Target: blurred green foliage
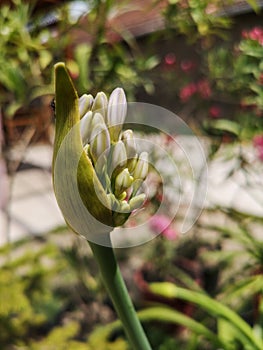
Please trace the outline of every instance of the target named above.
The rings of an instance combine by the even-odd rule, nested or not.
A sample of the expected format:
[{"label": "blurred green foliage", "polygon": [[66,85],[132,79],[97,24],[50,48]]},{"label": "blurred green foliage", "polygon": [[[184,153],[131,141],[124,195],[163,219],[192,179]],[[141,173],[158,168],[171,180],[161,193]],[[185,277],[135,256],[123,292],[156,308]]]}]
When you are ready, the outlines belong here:
[{"label": "blurred green foliage", "polygon": [[[129,98],[134,98],[134,94],[138,87],[144,87],[149,94],[153,91],[153,85],[147,73],[155,67],[159,61],[157,55],[151,55],[141,49],[137,42],[137,40],[128,29],[119,30],[118,24],[114,24],[114,18],[124,11],[136,9],[136,5],[126,1],[117,3],[111,0],[104,1],[96,1],[87,16],[87,22],[80,26],[80,29],[89,33],[92,38],[90,42],[81,43],[75,46],[73,51],[73,60],[68,61],[68,66],[76,70],[77,79],[76,80],[78,91],[82,93],[89,91],[95,94],[99,90],[111,91],[116,86],[122,86],[126,92]],[[112,20],[110,29],[108,20]],[[110,32],[113,38],[109,40]]]},{"label": "blurred green foliage", "polygon": [[[222,2],[217,0],[210,1],[202,0],[195,1],[171,0],[168,6],[164,11],[167,27],[166,38],[171,34],[176,37],[183,48],[181,53],[174,40],[175,48],[163,57],[163,64],[158,72],[168,86],[173,86],[173,93],[178,99],[176,112],[192,122],[200,130],[214,139],[230,141],[236,140],[241,141],[250,140],[256,135],[263,132],[263,106],[262,108],[263,94],[262,82],[263,76],[262,26],[258,15],[262,15],[256,1],[250,1],[240,4],[232,0]],[[254,11],[255,24],[247,22],[242,23],[242,9],[246,7],[251,9],[251,19]],[[184,39],[188,44],[181,43]],[[170,107],[173,108],[173,99]],[[166,95],[170,92],[167,88]]]},{"label": "blurred green foliage", "polygon": [[[211,85],[213,88],[213,97],[223,103],[229,104],[230,108],[224,111],[224,115],[222,117],[226,120],[218,121],[212,120],[204,126],[211,132],[212,129],[218,133],[223,132],[227,129],[232,128],[231,132],[240,140],[250,140],[256,135],[263,132],[263,56],[263,28],[256,26],[249,30],[244,30],[240,39],[236,42],[221,43],[207,52],[205,59],[206,73]],[[259,33],[257,38],[252,35]],[[235,130],[233,133],[233,126]]]},{"label": "blurred green foliage", "polygon": [[[122,86],[126,91],[129,97],[133,97],[136,88],[143,86],[149,94],[154,87],[146,73],[158,64],[158,60],[156,56],[145,55],[139,48],[134,37],[128,32],[117,32],[117,28],[110,28],[116,31],[118,37],[115,41],[111,42],[108,36],[108,21],[110,17],[122,10],[121,6],[127,6],[110,0],[102,1],[87,1],[87,12],[82,14],[77,18],[72,18],[71,2],[62,2],[46,13],[35,10],[35,2],[26,2],[19,0],[13,0],[12,4],[2,4],[0,14],[0,104],[5,116],[12,117],[17,109],[22,106],[26,106],[31,100],[44,94],[53,94],[52,76],[53,66],[57,61],[66,61],[76,83],[79,93],[90,92],[94,94],[101,90],[111,91],[117,86]],[[84,42],[79,42],[77,33],[86,33]]]},{"label": "blurred green foliage", "polygon": [[44,43],[45,37],[51,37],[46,29],[40,31],[29,31],[29,25],[31,21],[32,9],[32,3],[15,0],[12,7],[6,4],[1,5],[0,18],[0,26],[1,30],[0,41],[0,104],[4,111],[6,116],[12,116],[18,107],[29,102],[34,98],[38,96],[51,91],[51,78],[50,73],[53,58],[49,46]]},{"label": "blurred green foliage", "polygon": [[[46,324],[52,323],[66,306],[67,302],[66,298],[61,293],[53,294],[57,276],[64,271],[67,266],[66,262],[59,253],[55,246],[49,244],[41,246],[31,242],[35,246],[33,250],[29,249],[29,244],[25,244],[25,248],[23,250],[23,244],[17,249],[12,248],[13,252],[9,251],[11,247],[5,247],[1,249],[1,256],[4,261],[1,265],[0,284],[0,297],[1,301],[0,318],[0,344],[7,347],[12,344],[18,344],[24,340],[29,334],[33,334]],[[14,251],[18,253],[16,257]]]},{"label": "blurred green foliage", "polygon": [[94,336],[89,340],[87,336],[95,325],[89,321],[90,316],[94,319],[94,315],[90,315],[89,306],[83,310],[85,317],[77,315],[83,308],[83,302],[88,303],[96,298],[101,298],[101,304],[105,298],[105,292],[101,289],[101,285],[94,279],[93,274],[97,272],[91,255],[81,252],[78,240],[63,247],[58,243],[67,232],[63,231],[48,234],[49,239],[26,239],[7,246],[1,247],[0,252],[1,265],[0,282],[0,349],[12,349],[16,347],[29,350],[78,349],[112,349],[127,350],[126,341],[120,338],[110,341],[106,337]]},{"label": "blurred green foliage", "polygon": [[[189,41],[193,42],[203,37],[214,35],[224,36],[225,30],[230,28],[232,22],[230,18],[228,17],[219,16],[215,15],[215,11],[220,11],[227,3],[217,0],[210,1],[206,0],[192,0],[186,1],[174,0],[170,0],[168,6],[165,11],[165,16],[167,20],[168,27],[173,28],[179,33],[186,35]],[[228,5],[233,3],[235,1],[227,0]]]},{"label": "blurred green foliage", "polygon": [[[177,34],[179,33],[185,35],[189,41],[192,43],[199,39],[203,38],[208,39],[213,36],[218,36],[226,39],[229,33],[228,31],[233,23],[231,17],[225,15],[225,11],[229,6],[237,4],[235,0],[228,0],[224,1],[216,0],[208,1],[210,0],[169,0],[164,13],[167,23],[168,28],[175,29]],[[248,5],[256,12],[259,10],[257,1],[253,0],[247,0]]]}]

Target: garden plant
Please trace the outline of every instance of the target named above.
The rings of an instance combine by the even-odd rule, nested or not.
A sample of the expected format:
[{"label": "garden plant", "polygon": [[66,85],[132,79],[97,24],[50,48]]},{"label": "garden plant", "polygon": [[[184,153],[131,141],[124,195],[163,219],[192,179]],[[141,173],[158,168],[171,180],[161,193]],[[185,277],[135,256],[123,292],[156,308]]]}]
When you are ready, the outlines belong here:
[{"label": "garden plant", "polygon": [[[95,350],[176,350],[263,350],[263,245],[262,241],[263,101],[263,34],[259,4],[252,0],[245,2],[255,14],[255,23],[244,21],[236,31],[235,20],[226,11],[237,3],[233,1],[168,1],[160,16],[163,28],[144,37],[134,37],[130,31],[123,32],[112,26],[113,37],[109,35],[109,24],[116,13],[137,10],[136,2],[84,1],[87,13],[72,18],[70,2],[61,2],[60,6],[51,5],[48,18],[31,2],[16,0],[0,5],[0,47],[1,158],[9,161],[9,148],[26,141],[24,137],[9,143],[7,126],[44,94],[48,97],[47,107],[54,116],[50,126],[54,130],[52,176],[55,197],[66,224],[39,236],[29,236],[0,247],[0,348],[8,350]],[[166,95],[179,115],[190,121],[193,132],[183,120],[164,108]],[[154,99],[159,106],[133,103],[142,96]],[[184,41],[185,53],[172,43]],[[215,190],[220,192],[213,203]],[[170,44],[164,48],[162,38]],[[11,207],[7,197],[4,203]],[[206,194],[206,181],[210,184]],[[85,41],[77,41],[83,35]],[[188,229],[182,233],[185,224]],[[147,9],[154,8],[155,2]]]}]

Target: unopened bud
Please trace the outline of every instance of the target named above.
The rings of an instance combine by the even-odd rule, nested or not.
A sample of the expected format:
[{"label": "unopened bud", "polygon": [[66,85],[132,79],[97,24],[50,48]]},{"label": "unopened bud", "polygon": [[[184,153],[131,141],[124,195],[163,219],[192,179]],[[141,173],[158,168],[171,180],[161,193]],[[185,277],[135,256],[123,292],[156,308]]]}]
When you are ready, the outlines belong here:
[{"label": "unopened bud", "polygon": [[90,152],[95,163],[103,153],[105,157],[108,154],[110,145],[110,138],[108,130],[105,124],[97,124],[92,130],[91,136],[90,147]]},{"label": "unopened bud", "polygon": [[84,145],[86,145],[88,143],[89,143],[91,132],[92,113],[91,111],[88,111],[83,117],[80,122],[80,131],[83,144]]},{"label": "unopened bud", "polygon": [[136,151],[136,145],[132,130],[128,129],[129,130],[125,130],[122,134],[122,136],[121,138],[125,146],[127,154],[127,158],[129,159],[135,157],[137,152]]},{"label": "unopened bud", "polygon": [[146,196],[144,193],[142,193],[134,197],[129,201],[130,209],[133,210],[138,209],[142,205],[145,200]]},{"label": "unopened bud", "polygon": [[115,182],[115,195],[118,196],[124,192],[124,191],[130,187],[133,181],[133,177],[130,174],[127,168],[126,168],[120,172],[116,177]]},{"label": "unopened bud", "polygon": [[133,172],[137,163],[137,154],[136,157],[128,159],[127,163],[127,167],[130,173],[134,173]]},{"label": "unopened bud", "polygon": [[146,177],[148,173],[148,153],[146,152],[142,152],[140,155],[134,170],[133,175],[134,179],[138,179],[145,180]]},{"label": "unopened bud", "polygon": [[106,122],[109,128],[110,133],[112,141],[118,141],[119,137],[122,127],[127,111],[127,104],[126,97],[124,91],[120,88],[116,88],[111,94],[109,99]]},{"label": "unopened bud", "polygon": [[92,107],[92,111],[95,112],[97,111],[100,112],[104,119],[106,119],[106,117],[108,101],[106,94],[103,92],[99,92],[96,96],[94,100],[93,106]]},{"label": "unopened bud", "polygon": [[127,192],[125,191],[123,192],[118,196],[118,200],[121,201],[125,200],[127,197]]},{"label": "unopened bud", "polygon": [[130,211],[130,206],[127,202],[127,201],[124,200],[120,202],[118,207],[117,210],[118,212],[123,213],[130,213],[131,209]]},{"label": "unopened bud", "polygon": [[80,118],[81,118],[91,109],[93,102],[93,97],[90,93],[89,95],[85,94],[79,98],[79,106]]},{"label": "unopened bud", "polygon": [[113,147],[112,156],[110,167],[110,174],[112,174],[114,170],[115,170],[118,168],[123,167],[126,165],[127,161],[127,156],[125,147],[122,141],[118,141]]},{"label": "unopened bud", "polygon": [[95,113],[92,119],[91,129],[92,127],[92,130],[95,126],[96,128],[96,125],[101,124],[105,126],[106,129],[106,127],[105,122],[103,116],[102,117],[101,113],[97,113],[99,112]]}]

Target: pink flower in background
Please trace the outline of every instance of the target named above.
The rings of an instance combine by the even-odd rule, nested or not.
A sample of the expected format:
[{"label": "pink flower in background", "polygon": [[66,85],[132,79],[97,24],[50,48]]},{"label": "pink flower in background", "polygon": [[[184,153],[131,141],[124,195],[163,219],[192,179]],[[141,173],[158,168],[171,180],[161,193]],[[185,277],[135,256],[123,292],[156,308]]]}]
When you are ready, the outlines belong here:
[{"label": "pink flower in background", "polygon": [[178,234],[173,228],[168,228],[162,232],[163,236],[168,240],[175,240],[177,238]]},{"label": "pink flower in background", "polygon": [[258,155],[259,160],[263,161],[263,135],[256,135],[253,140],[253,144],[257,152],[257,157]]},{"label": "pink flower in background", "polygon": [[186,102],[196,93],[198,93],[203,99],[207,99],[211,96],[212,92],[209,81],[205,79],[201,79],[203,80],[200,80],[196,83],[191,83],[183,87],[180,92],[180,98],[182,102]]},{"label": "pink flower in background", "polygon": [[171,221],[167,216],[163,215],[154,215],[150,220],[149,225],[152,230],[157,234],[162,233],[163,236],[169,240],[173,240],[177,238],[178,234],[172,227],[171,229]]},{"label": "pink flower in background", "polygon": [[171,65],[175,65],[176,63],[176,57],[174,53],[170,53],[166,54],[164,58],[165,64],[170,66]]},{"label": "pink flower in background", "polygon": [[202,98],[207,99],[211,96],[212,93],[209,81],[205,79],[202,79],[204,80],[200,80],[197,84],[197,87],[198,91]]},{"label": "pink flower in background", "polygon": [[257,27],[253,28],[249,33],[249,35],[250,39],[258,41],[261,44],[263,44],[263,28]]},{"label": "pink flower in background", "polygon": [[188,72],[194,69],[196,65],[195,64],[193,61],[189,60],[182,60],[180,66],[182,70],[182,71],[187,72]]},{"label": "pink flower in background", "polygon": [[256,135],[253,140],[253,143],[254,147],[259,148],[257,147],[262,147],[263,149],[263,135]]},{"label": "pink flower in background", "polygon": [[164,215],[154,215],[150,220],[150,227],[153,231],[158,232],[162,232],[169,226],[171,222],[169,218]]},{"label": "pink flower in background", "polygon": [[180,94],[180,99],[183,101],[181,102],[186,102],[197,92],[197,88],[196,84],[192,83],[190,83],[181,89]]},{"label": "pink flower in background", "polygon": [[263,45],[263,28],[261,27],[254,27],[254,28],[248,31],[246,30],[242,31],[242,37],[245,39],[249,39],[257,41],[261,45]]},{"label": "pink flower in background", "polygon": [[5,206],[7,203],[8,197],[8,193],[9,185],[7,173],[6,165],[3,159],[1,159],[1,152],[0,155],[0,209],[5,207]]},{"label": "pink flower in background", "polygon": [[222,113],[222,111],[220,107],[215,105],[214,105],[210,107],[209,112],[210,117],[216,119],[216,118],[220,118]]}]

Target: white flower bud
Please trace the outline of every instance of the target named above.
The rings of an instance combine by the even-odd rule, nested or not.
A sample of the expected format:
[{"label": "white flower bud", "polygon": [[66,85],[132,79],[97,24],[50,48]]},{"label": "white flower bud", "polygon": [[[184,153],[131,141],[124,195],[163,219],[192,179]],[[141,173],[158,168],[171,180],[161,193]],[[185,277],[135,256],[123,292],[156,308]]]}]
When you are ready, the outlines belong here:
[{"label": "white flower bud", "polygon": [[127,111],[127,103],[125,94],[123,89],[120,88],[116,88],[111,94],[109,100],[107,114],[106,122],[110,132],[111,138],[113,141],[117,141],[122,128],[123,123],[125,119]]},{"label": "white flower bud", "polygon": [[125,213],[130,213],[131,211],[130,206],[127,202],[127,201],[124,200],[120,202],[118,207],[117,210],[118,212]]},{"label": "white flower bud", "polygon": [[95,126],[92,130],[91,136],[90,139],[90,152],[94,161],[95,163],[101,155],[107,156],[108,153],[110,148],[110,138],[108,130],[105,124],[100,123],[100,124],[95,125]]},{"label": "white flower bud", "polygon": [[96,128],[96,125],[101,124],[105,126],[106,128],[106,126],[103,116],[102,117],[101,113],[97,113],[99,112],[95,113],[92,119],[91,129],[92,127],[92,130],[95,126]]},{"label": "white flower bud", "polygon": [[137,159],[138,157],[137,155],[133,158],[128,159],[127,163],[127,167],[130,173],[134,173],[133,172],[137,163]]},{"label": "white flower bud", "polygon": [[133,135],[133,131],[131,129],[127,129],[129,130],[125,130],[122,134],[122,136],[121,138],[125,146],[127,154],[127,157],[128,159],[133,158],[135,157],[137,152],[136,151],[136,143]]},{"label": "white flower bud", "polygon": [[139,208],[140,206],[141,208],[141,206],[145,200],[146,196],[144,193],[142,193],[132,198],[129,202],[130,208],[132,211]]},{"label": "white flower bud", "polygon": [[110,167],[110,175],[112,174],[114,170],[120,167],[124,167],[126,165],[127,161],[127,156],[124,144],[122,141],[118,141],[113,147],[111,162]]},{"label": "white flower bud", "polygon": [[106,94],[103,92],[99,92],[96,96],[94,100],[93,106],[92,107],[92,111],[94,112],[98,111],[103,117],[106,121],[106,115],[107,111],[108,101]]},{"label": "white flower bud", "polygon": [[127,168],[125,168],[116,176],[115,183],[115,187],[114,192],[116,196],[118,196],[124,192],[124,191],[130,187],[133,181],[133,177],[130,174]]},{"label": "white flower bud", "polygon": [[121,201],[125,200],[127,196],[127,192],[125,191],[123,192],[118,196],[118,200]]},{"label": "white flower bud", "polygon": [[83,144],[84,145],[86,145],[90,140],[91,130],[92,116],[92,112],[90,111],[88,111],[83,117],[80,121],[80,131]]},{"label": "white flower bud", "polygon": [[148,153],[146,152],[142,152],[140,155],[134,170],[133,175],[134,179],[146,180],[145,179],[148,173]]},{"label": "white flower bud", "polygon": [[90,93],[89,95],[85,94],[79,98],[79,106],[80,118],[81,118],[91,109],[93,102],[93,97]]}]

